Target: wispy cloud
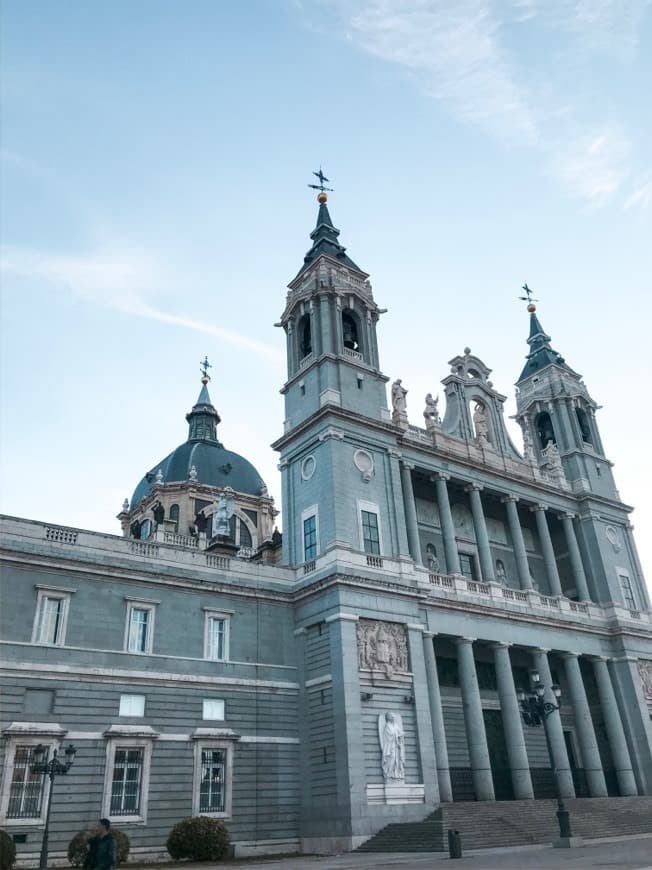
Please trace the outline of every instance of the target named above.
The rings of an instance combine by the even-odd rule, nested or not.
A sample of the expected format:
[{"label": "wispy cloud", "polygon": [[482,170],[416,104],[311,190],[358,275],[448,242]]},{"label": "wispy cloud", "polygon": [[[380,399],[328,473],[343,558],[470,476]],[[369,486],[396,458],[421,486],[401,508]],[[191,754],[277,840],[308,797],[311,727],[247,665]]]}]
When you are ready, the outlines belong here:
[{"label": "wispy cloud", "polygon": [[547,171],[563,184],[570,195],[596,206],[617,198],[630,174],[634,149],[633,138],[617,117],[594,117],[588,122],[582,106],[573,105],[573,82],[564,83],[564,77],[550,67],[546,76],[546,59],[533,64],[518,53],[519,35],[512,30],[522,26],[528,45],[543,27],[556,32],[556,63],[560,57],[563,36],[570,68],[576,70],[581,58],[599,52],[628,58],[635,52],[644,15],[652,0],[512,0],[511,5],[485,0],[336,0],[340,32],[362,51],[409,72],[423,92],[441,102],[450,113],[510,145],[529,148],[538,155]]},{"label": "wispy cloud", "polygon": [[233,346],[260,354],[271,359],[280,360],[280,354],[275,348],[242,335],[232,330],[199,321],[182,314],[162,310],[154,303],[162,289],[170,286],[170,272],[152,254],[127,249],[99,251],[85,255],[71,256],[60,255],[29,249],[6,246],[0,253],[0,267],[4,275],[44,281],[58,289],[64,289],[87,301],[104,305],[128,315],[146,318],[213,336]]},{"label": "wispy cloud", "polygon": [[646,209],[652,205],[652,176],[637,186],[635,190],[627,197],[624,204],[624,208],[629,210],[635,208]]}]

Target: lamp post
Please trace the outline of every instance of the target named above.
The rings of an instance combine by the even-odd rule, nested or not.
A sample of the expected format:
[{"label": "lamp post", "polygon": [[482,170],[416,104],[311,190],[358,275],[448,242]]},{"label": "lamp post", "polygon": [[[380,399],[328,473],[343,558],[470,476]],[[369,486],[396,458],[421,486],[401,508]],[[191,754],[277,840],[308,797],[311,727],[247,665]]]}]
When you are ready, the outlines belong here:
[{"label": "lamp post", "polygon": [[52,758],[48,760],[49,748],[40,743],[32,751],[33,760],[30,766],[31,771],[37,774],[46,775],[50,781],[50,786],[47,801],[45,821],[40,854],[39,870],[47,870],[48,852],[48,842],[50,815],[54,783],[57,776],[67,774],[74,761],[76,749],[71,743],[64,749],[65,762],[60,761],[58,755],[58,749],[53,750]]},{"label": "lamp post", "polygon": [[544,700],[545,688],[541,682],[538,670],[530,670],[530,689],[528,693],[522,688],[518,690],[517,697],[525,725],[532,727],[543,727],[557,795],[558,808],[556,812],[559,828],[560,838],[572,838],[569,812],[565,805],[559,785],[556,766],[546,723],[547,718],[561,707],[561,688],[555,684],[550,687],[557,701],[557,704]]}]

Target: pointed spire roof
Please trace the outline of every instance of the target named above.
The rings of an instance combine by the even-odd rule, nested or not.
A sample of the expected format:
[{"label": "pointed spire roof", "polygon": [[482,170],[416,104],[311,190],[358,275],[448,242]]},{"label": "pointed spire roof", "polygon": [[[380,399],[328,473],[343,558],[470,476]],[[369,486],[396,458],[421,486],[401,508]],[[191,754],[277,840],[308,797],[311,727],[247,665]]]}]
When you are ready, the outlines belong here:
[{"label": "pointed spire roof", "polygon": [[323,255],[337,260],[350,268],[354,269],[362,274],[367,275],[360,268],[346,253],[346,248],[339,243],[338,239],[340,232],[333,224],[327,205],[327,195],[322,192],[318,197],[319,207],[316,225],[310,236],[314,243],[304,258],[304,263],[299,274],[319,257]]},{"label": "pointed spire roof", "polygon": [[530,313],[530,328],[527,342],[530,347],[530,351],[526,358],[526,363],[517,383],[538,372],[548,365],[555,364],[569,369],[563,357],[550,346],[551,337],[546,334],[536,314],[536,305],[530,303],[527,308]]},{"label": "pointed spire roof", "polygon": [[202,378],[202,386],[197,401],[190,412],[186,416],[189,426],[188,441],[211,441],[219,443],[217,437],[217,424],[222,420],[211,401],[207,386],[209,377],[205,374]]}]

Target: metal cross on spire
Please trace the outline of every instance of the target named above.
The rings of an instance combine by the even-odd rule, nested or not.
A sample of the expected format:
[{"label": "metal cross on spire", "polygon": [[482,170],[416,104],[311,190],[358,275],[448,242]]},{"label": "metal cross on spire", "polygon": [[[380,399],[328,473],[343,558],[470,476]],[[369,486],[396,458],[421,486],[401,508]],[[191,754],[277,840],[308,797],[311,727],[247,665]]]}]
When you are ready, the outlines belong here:
[{"label": "metal cross on spire", "polygon": [[526,296],[521,296],[518,298],[522,301],[526,301],[529,304],[539,301],[539,300],[532,297],[533,292],[525,282],[521,289],[525,292]]},{"label": "metal cross on spire", "polygon": [[211,366],[206,355],[204,359],[200,364],[200,370],[202,373],[202,379],[210,380],[210,376],[208,374],[208,369],[213,367]]},{"label": "metal cross on spire", "polygon": [[323,173],[321,165],[319,171],[313,171],[313,175],[319,179],[319,185],[313,184],[307,184],[311,188],[316,189],[323,193],[326,191],[332,191],[333,189],[324,186],[324,182],[329,182],[329,180]]}]

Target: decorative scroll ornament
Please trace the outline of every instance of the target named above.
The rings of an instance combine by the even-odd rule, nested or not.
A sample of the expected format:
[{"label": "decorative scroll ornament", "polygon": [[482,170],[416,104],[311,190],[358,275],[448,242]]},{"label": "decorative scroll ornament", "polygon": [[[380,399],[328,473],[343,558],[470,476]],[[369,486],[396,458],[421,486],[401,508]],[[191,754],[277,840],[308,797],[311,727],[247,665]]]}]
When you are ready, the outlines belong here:
[{"label": "decorative scroll ornament", "polygon": [[388,677],[395,673],[406,673],[408,669],[407,639],[404,626],[400,624],[360,619],[357,627],[358,641],[359,665],[361,669],[384,671]]},{"label": "decorative scroll ornament", "polygon": [[649,701],[652,701],[652,660],[638,660],[638,668],[641,681],[645,698]]},{"label": "decorative scroll ornament", "polygon": [[399,713],[389,711],[378,715],[378,727],[379,739],[382,755],[381,763],[383,776],[386,782],[403,782],[405,778],[405,757],[404,734],[402,718]]}]

